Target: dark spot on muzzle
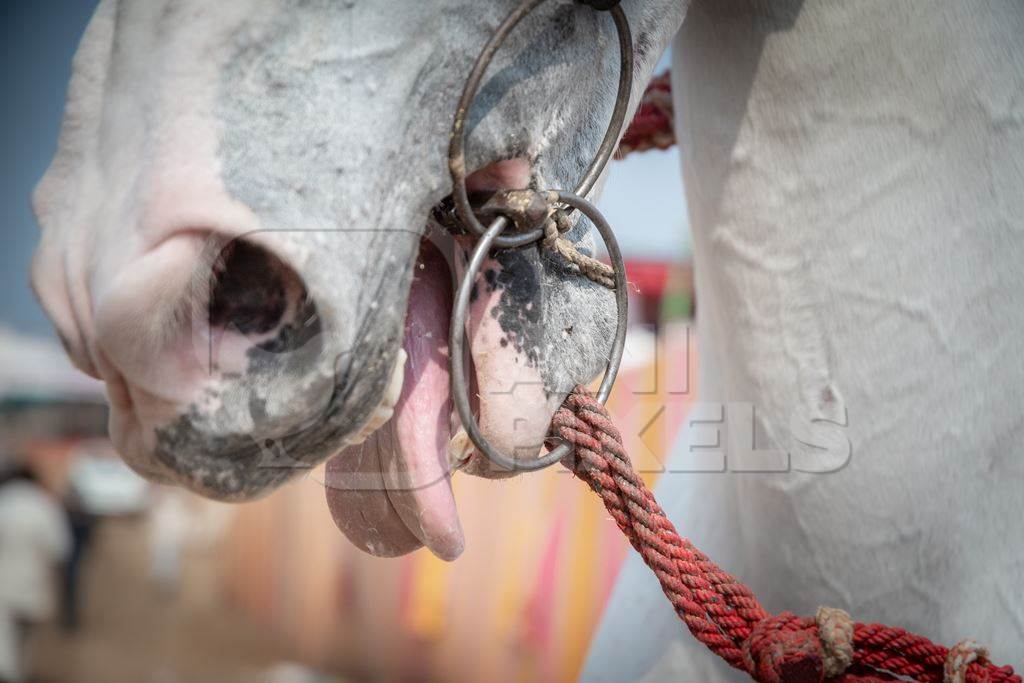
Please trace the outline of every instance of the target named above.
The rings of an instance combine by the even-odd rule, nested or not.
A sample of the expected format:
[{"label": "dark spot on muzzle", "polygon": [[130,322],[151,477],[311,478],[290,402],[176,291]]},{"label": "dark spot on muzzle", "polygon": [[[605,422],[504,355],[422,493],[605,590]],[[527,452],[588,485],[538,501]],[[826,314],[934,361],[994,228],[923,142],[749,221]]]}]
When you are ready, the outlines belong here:
[{"label": "dark spot on muzzle", "polygon": [[543,320],[544,302],[541,290],[542,266],[539,249],[535,246],[526,249],[501,251],[495,257],[501,266],[500,270],[487,269],[484,274],[487,291],[501,290],[501,297],[492,314],[506,334],[505,346],[511,342],[516,352],[524,354],[534,368],[538,365],[539,355],[543,348]]}]

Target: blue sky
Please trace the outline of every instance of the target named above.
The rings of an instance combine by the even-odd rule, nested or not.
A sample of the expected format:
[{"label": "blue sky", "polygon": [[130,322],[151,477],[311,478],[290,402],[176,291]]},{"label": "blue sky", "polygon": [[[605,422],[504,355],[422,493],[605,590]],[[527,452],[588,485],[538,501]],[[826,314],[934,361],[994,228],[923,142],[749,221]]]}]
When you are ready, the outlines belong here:
[{"label": "blue sky", "polygon": [[604,192],[598,204],[613,229],[626,257],[660,260],[677,259],[690,254],[691,248],[689,225],[682,183],[679,154],[676,148],[665,151],[653,151],[632,155],[624,160],[613,162]]},{"label": "blue sky", "polygon": [[[0,128],[4,162],[0,174],[0,228],[3,238],[0,259],[0,323],[26,332],[50,334],[50,325],[36,303],[27,284],[27,271],[39,234],[29,207],[30,191],[45,170],[54,151],[72,56],[95,2],[91,0],[10,0],[0,3],[0,92],[7,93]],[[600,206],[613,226],[627,258],[663,258],[688,252],[688,233],[677,151],[640,153],[613,165]]]},{"label": "blue sky", "polygon": [[73,52],[95,3],[90,0],[10,0],[0,3],[0,89],[5,94],[0,138],[3,152],[0,170],[0,230],[3,237],[0,259],[0,322],[27,331],[49,333],[50,326],[31,294],[27,282],[30,259],[38,238],[38,231],[29,207],[29,198],[31,190],[48,165],[54,151]]}]

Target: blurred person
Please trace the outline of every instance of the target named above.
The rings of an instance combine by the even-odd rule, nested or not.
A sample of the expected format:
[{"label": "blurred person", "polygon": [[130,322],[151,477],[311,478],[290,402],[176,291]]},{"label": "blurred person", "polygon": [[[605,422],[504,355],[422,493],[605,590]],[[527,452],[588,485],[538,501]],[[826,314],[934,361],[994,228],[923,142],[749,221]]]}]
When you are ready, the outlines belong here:
[{"label": "blurred person", "polygon": [[51,616],[55,601],[55,583],[57,566],[68,557],[71,545],[70,530],[62,507],[39,483],[33,472],[25,465],[9,461],[0,465],[0,683],[14,683],[24,680],[24,649],[33,626]]},{"label": "blurred person", "polygon": [[60,620],[61,626],[68,634],[77,631],[80,621],[79,610],[81,599],[81,569],[90,547],[98,517],[92,513],[83,502],[81,494],[72,483],[63,501],[70,537],[70,546],[66,561],[63,565],[61,579]]}]

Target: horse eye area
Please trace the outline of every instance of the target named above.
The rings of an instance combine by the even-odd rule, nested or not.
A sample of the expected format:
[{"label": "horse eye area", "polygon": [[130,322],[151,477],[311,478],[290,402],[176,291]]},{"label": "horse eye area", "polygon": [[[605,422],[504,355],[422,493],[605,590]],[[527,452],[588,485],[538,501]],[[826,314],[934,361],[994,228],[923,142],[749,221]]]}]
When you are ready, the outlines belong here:
[{"label": "horse eye area", "polygon": [[275,330],[303,302],[308,302],[305,286],[298,274],[282,260],[265,248],[243,240],[235,240],[223,247],[212,264],[208,319],[211,328],[232,329],[244,335],[260,336]]}]

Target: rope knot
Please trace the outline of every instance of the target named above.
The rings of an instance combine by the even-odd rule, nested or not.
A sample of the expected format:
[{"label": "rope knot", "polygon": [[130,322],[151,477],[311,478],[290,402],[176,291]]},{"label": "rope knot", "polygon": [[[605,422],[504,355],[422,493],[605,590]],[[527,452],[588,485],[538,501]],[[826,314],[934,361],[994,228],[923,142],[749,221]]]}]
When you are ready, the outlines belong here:
[{"label": "rope knot", "polygon": [[555,217],[551,215],[544,224],[544,234],[543,245],[550,250],[555,250],[558,241],[561,237],[561,232],[558,227]]},{"label": "rope knot", "polygon": [[748,673],[759,683],[822,683],[825,679],[825,668],[823,648],[814,622],[786,612],[764,618],[756,624],[743,645],[743,655]]},{"label": "rope knot", "polygon": [[853,639],[854,635],[854,622],[848,613],[840,609],[822,606],[817,609],[815,619],[823,652],[824,673],[827,678],[840,675],[852,664],[854,657]]},{"label": "rope knot", "polygon": [[[577,267],[581,274],[599,284],[611,289],[616,288],[614,268],[593,257],[580,253],[576,247],[565,235],[573,226],[573,221],[567,211],[549,206],[548,215],[543,225],[544,235],[542,242],[544,247],[553,252],[558,254],[568,262]],[[545,194],[544,198],[551,204],[557,201],[559,195],[555,192],[550,192]]]},{"label": "rope knot", "polygon": [[982,663],[988,663],[988,650],[972,640],[964,640],[953,646],[948,652],[944,665],[944,683],[965,683],[967,679],[967,672],[970,665],[975,662]]}]

